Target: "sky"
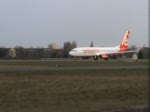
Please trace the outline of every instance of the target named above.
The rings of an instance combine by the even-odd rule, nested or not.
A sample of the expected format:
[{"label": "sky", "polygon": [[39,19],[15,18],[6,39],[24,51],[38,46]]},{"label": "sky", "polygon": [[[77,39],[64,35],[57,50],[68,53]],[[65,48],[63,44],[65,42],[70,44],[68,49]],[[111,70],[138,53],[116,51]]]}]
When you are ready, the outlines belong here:
[{"label": "sky", "polygon": [[0,47],[10,47],[21,46],[26,48],[31,47],[47,47],[51,43],[55,43],[63,47],[63,43],[67,41],[76,41],[78,46],[89,46],[92,40],[95,46],[115,46],[120,44],[127,30],[131,30],[131,34],[129,42],[129,46],[134,45],[140,48],[144,44],[149,47],[148,26],[148,0],[0,0]]}]

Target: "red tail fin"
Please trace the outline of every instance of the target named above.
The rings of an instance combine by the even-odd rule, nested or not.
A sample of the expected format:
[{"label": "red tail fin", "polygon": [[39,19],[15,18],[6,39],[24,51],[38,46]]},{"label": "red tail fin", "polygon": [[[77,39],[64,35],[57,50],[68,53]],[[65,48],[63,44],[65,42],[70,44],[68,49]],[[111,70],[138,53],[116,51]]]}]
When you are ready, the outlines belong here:
[{"label": "red tail fin", "polygon": [[125,35],[123,39],[121,44],[120,45],[120,51],[126,51],[128,48],[128,41],[130,34],[130,30],[128,30]]}]

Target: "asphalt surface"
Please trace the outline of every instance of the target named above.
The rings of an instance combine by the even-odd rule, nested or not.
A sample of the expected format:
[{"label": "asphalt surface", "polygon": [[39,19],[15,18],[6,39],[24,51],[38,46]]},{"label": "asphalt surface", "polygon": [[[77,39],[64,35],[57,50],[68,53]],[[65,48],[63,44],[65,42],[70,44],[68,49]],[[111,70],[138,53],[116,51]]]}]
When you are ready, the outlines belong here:
[{"label": "asphalt surface", "polygon": [[112,69],[149,69],[149,66],[88,66],[72,67],[63,67],[59,66],[53,67],[41,67],[25,66],[0,66],[0,71],[39,71],[54,70],[98,70],[103,69],[107,70]]}]

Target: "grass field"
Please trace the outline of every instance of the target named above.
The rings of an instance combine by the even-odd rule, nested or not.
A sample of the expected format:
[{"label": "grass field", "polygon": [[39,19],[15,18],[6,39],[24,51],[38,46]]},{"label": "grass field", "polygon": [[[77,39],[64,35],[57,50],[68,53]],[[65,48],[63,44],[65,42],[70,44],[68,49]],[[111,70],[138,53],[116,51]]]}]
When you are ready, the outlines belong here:
[{"label": "grass field", "polygon": [[16,61],[17,60],[13,61],[9,60],[10,61],[0,61],[0,66],[45,66],[54,67],[56,65],[60,65],[64,67],[69,67],[84,66],[141,66],[145,65],[143,66],[148,66],[149,62],[147,61],[136,61],[138,62],[132,61],[127,62],[129,61],[102,61],[104,60],[94,61],[90,60],[84,61],[73,61],[69,60],[63,61],[64,60],[59,61],[53,60],[55,61],[51,60],[49,60],[43,61],[45,60],[29,61],[18,61],[20,60]]},{"label": "grass field", "polygon": [[91,70],[69,71],[29,71],[31,72],[26,71],[18,72],[20,71],[9,72],[5,71],[0,73],[0,111],[3,112],[116,112],[116,110],[123,112],[127,112],[131,108],[138,106],[144,105],[148,105],[148,70],[144,69],[126,69],[124,70]]}]

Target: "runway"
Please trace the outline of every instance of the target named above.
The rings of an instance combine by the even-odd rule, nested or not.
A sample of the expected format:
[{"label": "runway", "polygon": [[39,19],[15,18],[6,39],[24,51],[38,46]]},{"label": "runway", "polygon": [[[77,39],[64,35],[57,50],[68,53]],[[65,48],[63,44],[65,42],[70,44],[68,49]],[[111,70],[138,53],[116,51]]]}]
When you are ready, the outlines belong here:
[{"label": "runway", "polygon": [[53,70],[58,71],[62,70],[60,71],[65,70],[103,70],[118,69],[149,69],[149,66],[87,66],[71,67],[50,67],[46,66],[48,67],[42,67],[44,66],[40,67],[40,66],[37,67],[33,66],[35,67],[31,66],[0,66],[0,71],[51,71]]}]

